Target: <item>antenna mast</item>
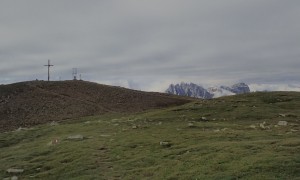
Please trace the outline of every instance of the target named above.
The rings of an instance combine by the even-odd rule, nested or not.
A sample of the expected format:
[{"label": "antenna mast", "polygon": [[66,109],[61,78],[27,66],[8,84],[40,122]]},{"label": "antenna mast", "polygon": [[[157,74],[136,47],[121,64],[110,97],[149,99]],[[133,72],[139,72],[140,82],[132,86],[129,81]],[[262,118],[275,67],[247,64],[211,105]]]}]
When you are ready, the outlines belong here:
[{"label": "antenna mast", "polygon": [[73,80],[77,80],[77,68],[73,68],[72,71]]},{"label": "antenna mast", "polygon": [[48,81],[50,81],[50,67],[53,66],[55,66],[50,64],[50,60],[48,60],[48,65],[43,65],[48,67]]}]

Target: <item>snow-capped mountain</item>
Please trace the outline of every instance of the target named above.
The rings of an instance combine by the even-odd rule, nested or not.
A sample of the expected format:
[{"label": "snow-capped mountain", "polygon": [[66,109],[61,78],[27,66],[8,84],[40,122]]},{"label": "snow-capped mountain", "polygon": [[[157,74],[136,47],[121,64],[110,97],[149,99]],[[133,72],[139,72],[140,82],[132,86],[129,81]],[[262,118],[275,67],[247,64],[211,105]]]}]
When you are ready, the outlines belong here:
[{"label": "snow-capped mountain", "polygon": [[164,92],[171,94],[179,95],[182,96],[186,96],[204,99],[208,99],[231,95],[239,94],[248,93],[250,92],[250,88],[247,84],[243,83],[234,84],[233,86],[229,86],[211,87],[206,89],[203,87],[199,85],[197,85],[193,83],[183,83],[182,81],[182,83],[174,85],[175,84],[171,84],[167,90]]},{"label": "snow-capped mountain", "polygon": [[219,88],[227,90],[235,94],[240,94],[249,93],[250,91],[250,89],[248,85],[244,83],[237,83],[239,84],[235,84],[230,87],[224,86],[222,86]]},{"label": "snow-capped mountain", "polygon": [[212,94],[202,87],[193,83],[183,83],[183,82],[180,84],[173,85],[172,83],[166,91],[166,93],[178,95],[182,96],[186,96],[198,98],[207,99],[211,99],[213,96],[213,94]]}]

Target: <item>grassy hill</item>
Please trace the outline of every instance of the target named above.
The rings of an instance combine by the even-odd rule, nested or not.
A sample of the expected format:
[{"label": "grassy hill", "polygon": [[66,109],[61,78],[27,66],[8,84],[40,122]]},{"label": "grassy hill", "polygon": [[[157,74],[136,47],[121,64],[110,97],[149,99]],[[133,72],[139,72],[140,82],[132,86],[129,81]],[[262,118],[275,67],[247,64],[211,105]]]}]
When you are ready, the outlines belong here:
[{"label": "grassy hill", "polygon": [[0,131],[16,129],[20,127],[29,127],[33,125],[41,124],[53,121],[59,121],[81,117],[95,115],[101,115],[107,113],[119,112],[126,113],[139,112],[150,109],[157,108],[168,107],[176,105],[181,105],[191,101],[186,98],[183,98],[160,93],[152,93],[132,90],[119,87],[110,86],[84,81],[59,81],[55,82],[39,81],[31,81],[5,85],[0,85]]},{"label": "grassy hill", "polygon": [[[59,123],[50,123],[16,131],[0,133],[0,178],[17,176],[21,179],[171,179],[300,179],[300,93],[284,92],[275,92],[273,93],[254,93],[202,101],[196,101],[183,105],[173,107],[128,114],[120,112],[114,112],[99,116],[93,116],[77,118]],[[23,171],[18,173],[8,172],[13,169]]]}]

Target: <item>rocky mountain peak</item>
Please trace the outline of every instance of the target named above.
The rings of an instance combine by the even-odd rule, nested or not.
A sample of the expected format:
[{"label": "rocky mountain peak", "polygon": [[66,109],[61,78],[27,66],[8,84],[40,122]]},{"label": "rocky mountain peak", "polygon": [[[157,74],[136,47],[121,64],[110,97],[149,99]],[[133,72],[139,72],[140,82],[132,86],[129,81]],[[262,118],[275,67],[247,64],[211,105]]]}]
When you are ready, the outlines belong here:
[{"label": "rocky mountain peak", "polygon": [[179,84],[171,84],[167,90],[165,92],[169,94],[173,94],[182,96],[186,96],[204,99],[208,99],[231,95],[247,93],[251,92],[250,91],[250,89],[248,85],[244,83],[238,83],[231,86],[210,87],[206,89],[203,87],[199,85],[192,83],[188,83],[182,82]]}]

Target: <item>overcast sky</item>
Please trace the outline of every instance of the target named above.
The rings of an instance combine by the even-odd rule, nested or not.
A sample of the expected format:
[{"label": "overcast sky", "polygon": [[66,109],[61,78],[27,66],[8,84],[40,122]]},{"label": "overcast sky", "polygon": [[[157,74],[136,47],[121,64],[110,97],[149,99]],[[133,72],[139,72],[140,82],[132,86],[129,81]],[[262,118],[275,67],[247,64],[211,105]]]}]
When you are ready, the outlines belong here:
[{"label": "overcast sky", "polygon": [[72,68],[77,68],[83,79],[107,84],[118,85],[149,91],[161,91],[167,88],[170,83],[177,83],[182,81],[213,85],[243,82],[250,84],[289,84],[293,86],[300,84],[300,0],[294,0],[25,0],[0,0],[0,84],[4,84],[27,80],[39,79],[47,80],[47,68],[43,66],[49,58],[54,65],[51,69],[51,80],[64,80],[72,78]]}]

